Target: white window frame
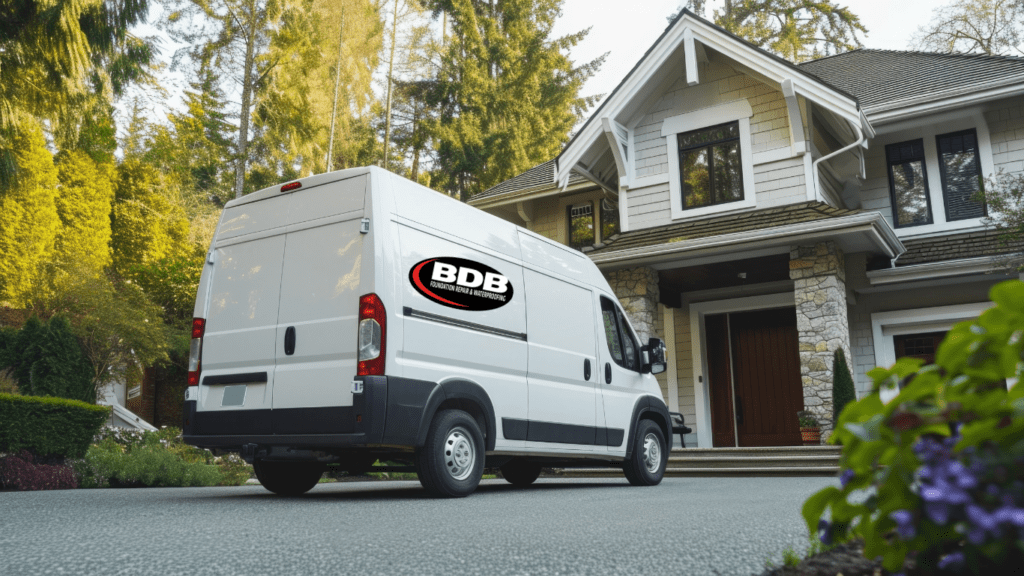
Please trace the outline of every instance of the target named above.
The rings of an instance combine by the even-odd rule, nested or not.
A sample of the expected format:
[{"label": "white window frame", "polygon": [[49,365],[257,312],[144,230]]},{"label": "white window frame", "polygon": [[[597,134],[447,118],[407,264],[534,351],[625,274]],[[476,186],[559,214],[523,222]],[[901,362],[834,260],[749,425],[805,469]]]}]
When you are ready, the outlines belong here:
[{"label": "white window frame", "polygon": [[[686,219],[705,216],[709,214],[756,208],[756,200],[750,120],[753,114],[751,106],[747,100],[737,100],[665,119],[662,124],[661,134],[666,140],[668,162],[671,216],[673,220]],[[677,135],[734,121],[738,122],[744,200],[684,210],[682,200],[682,190]]]},{"label": "white window frame", "polygon": [[[995,305],[992,301],[976,303],[872,313],[871,322],[875,365],[888,368],[896,362],[896,353],[893,336],[923,332],[948,331],[956,324],[962,321],[976,319],[986,310]],[[898,395],[898,390],[882,390],[880,395],[884,404]]]},{"label": "white window frame", "polygon": [[[894,228],[899,237],[906,237],[952,231],[974,229],[984,227],[984,217],[952,221],[947,221],[943,186],[936,140],[937,136],[972,129],[976,131],[979,160],[983,177],[987,178],[995,175],[994,161],[989,128],[982,113],[976,109],[967,114],[960,113],[954,116],[931,117],[927,119],[927,124],[910,127],[887,133],[872,143],[884,151],[886,145],[921,139],[924,145],[925,164],[932,214],[932,224]],[[883,155],[885,166],[888,197],[891,204],[893,195],[888,179],[888,159]],[[890,205],[891,214],[895,212],[895,206]]]}]

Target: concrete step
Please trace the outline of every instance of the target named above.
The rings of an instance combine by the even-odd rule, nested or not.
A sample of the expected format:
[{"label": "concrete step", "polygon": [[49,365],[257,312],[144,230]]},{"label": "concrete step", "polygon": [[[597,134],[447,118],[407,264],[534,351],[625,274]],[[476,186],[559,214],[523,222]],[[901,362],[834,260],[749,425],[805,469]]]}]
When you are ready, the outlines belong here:
[{"label": "concrete step", "polygon": [[679,456],[673,453],[670,457],[668,463],[668,468],[689,469],[734,468],[769,468],[830,467],[839,467],[839,455],[801,456],[747,456],[743,457],[729,456],[701,456],[697,457]]},{"label": "concrete step", "polygon": [[[839,466],[800,466],[796,467],[739,467],[694,469],[670,467],[666,469],[665,477],[727,477],[731,476],[742,477],[836,477],[839,472]],[[623,470],[616,468],[568,468],[556,470],[556,476],[561,477],[587,478],[606,477],[623,478]]]}]

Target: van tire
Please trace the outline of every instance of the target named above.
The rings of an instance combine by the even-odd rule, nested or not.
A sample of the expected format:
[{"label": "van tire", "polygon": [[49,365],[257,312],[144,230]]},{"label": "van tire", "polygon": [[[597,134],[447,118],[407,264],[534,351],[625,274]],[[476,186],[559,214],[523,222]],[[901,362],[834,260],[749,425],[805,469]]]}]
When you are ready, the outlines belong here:
[{"label": "van tire", "polygon": [[475,419],[463,410],[440,410],[432,420],[424,446],[415,451],[415,464],[419,481],[431,496],[454,498],[467,496],[475,491],[481,479],[485,460],[485,448],[483,436]]},{"label": "van tire", "polygon": [[259,460],[255,460],[253,465],[256,476],[263,487],[270,491],[282,496],[296,496],[306,493],[318,483],[325,469],[319,463],[299,462],[279,462]]},{"label": "van tire", "polygon": [[663,478],[667,462],[668,456],[664,434],[659,426],[653,421],[644,419],[638,422],[631,456],[624,463],[623,468],[627,479],[633,486],[653,486],[659,484]]},{"label": "van tire", "polygon": [[538,478],[542,468],[541,464],[519,459],[513,459],[500,468],[503,478],[514,486],[521,487],[529,486]]}]

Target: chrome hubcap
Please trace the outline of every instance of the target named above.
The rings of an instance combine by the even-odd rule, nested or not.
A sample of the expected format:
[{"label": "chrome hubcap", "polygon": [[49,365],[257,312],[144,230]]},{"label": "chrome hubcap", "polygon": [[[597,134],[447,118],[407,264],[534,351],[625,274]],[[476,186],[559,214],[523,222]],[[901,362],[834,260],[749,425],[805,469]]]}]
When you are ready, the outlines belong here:
[{"label": "chrome hubcap", "polygon": [[644,443],[644,462],[647,469],[652,474],[657,473],[661,465],[661,450],[660,443],[657,438],[652,432],[645,436]]},{"label": "chrome hubcap", "polygon": [[474,467],[476,455],[475,446],[471,437],[466,430],[460,427],[456,427],[450,431],[444,446],[444,456],[446,468],[451,476],[456,480],[463,480],[469,477]]}]

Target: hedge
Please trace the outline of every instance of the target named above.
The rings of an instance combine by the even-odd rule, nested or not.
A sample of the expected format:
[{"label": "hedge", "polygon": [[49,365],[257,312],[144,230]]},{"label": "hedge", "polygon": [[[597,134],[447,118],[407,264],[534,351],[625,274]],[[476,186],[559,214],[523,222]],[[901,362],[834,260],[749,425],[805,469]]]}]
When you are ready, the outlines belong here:
[{"label": "hedge", "polygon": [[94,436],[110,415],[110,408],[62,398],[21,396],[0,393],[0,451],[9,453],[27,450],[37,455],[46,456],[80,457],[85,454]]}]

